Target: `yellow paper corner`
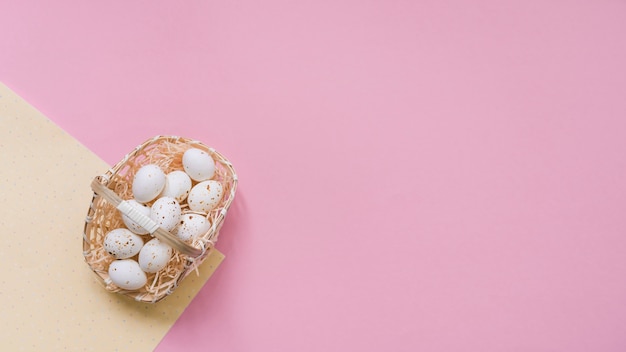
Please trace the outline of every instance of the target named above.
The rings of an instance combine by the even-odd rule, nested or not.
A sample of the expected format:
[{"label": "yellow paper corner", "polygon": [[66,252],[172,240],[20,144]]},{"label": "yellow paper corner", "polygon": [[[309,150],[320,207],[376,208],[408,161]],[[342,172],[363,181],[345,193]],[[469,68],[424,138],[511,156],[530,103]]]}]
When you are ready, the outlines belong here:
[{"label": "yellow paper corner", "polygon": [[5,200],[1,207],[0,227],[4,232],[4,244],[0,248],[0,264],[5,272],[0,278],[0,298],[3,302],[2,317],[0,321],[0,341],[3,350],[51,350],[144,351],[154,349],[166,333],[225,257],[215,249],[200,266],[200,277],[192,273],[171,296],[156,304],[140,303],[121,295],[107,292],[99,284],[82,257],[82,237],[84,221],[92,194],[89,184],[94,176],[102,173],[109,168],[107,164],[5,86],[0,83],[0,162],[4,167],[0,169],[0,182]]}]

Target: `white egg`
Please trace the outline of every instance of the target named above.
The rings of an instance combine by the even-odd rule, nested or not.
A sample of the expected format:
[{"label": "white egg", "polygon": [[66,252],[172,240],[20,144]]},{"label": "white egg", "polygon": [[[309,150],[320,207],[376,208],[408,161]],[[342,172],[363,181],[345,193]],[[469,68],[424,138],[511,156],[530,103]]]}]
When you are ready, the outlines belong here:
[{"label": "white egg", "polygon": [[172,248],[158,239],[154,238],[145,244],[139,254],[139,265],[142,270],[148,273],[154,273],[164,268],[170,260],[172,253]]},{"label": "white egg", "polygon": [[185,172],[195,181],[203,181],[213,178],[215,171],[215,162],[208,152],[195,148],[190,148],[183,155],[182,161]]},{"label": "white egg", "polygon": [[165,185],[162,192],[161,191],[160,197],[170,197],[175,198],[178,202],[182,202],[188,195],[192,185],[192,182],[190,178],[185,172],[181,171],[173,171],[166,175],[166,180]]},{"label": "white egg", "polygon": [[132,188],[133,195],[136,200],[141,203],[146,203],[157,197],[163,189],[165,185],[165,175],[161,169],[156,165],[150,164],[142,167],[138,170],[133,179]]},{"label": "white egg", "polygon": [[[134,233],[139,235],[148,234],[149,232],[124,214],[122,214],[122,219],[127,228]],[[144,215],[148,217],[150,216],[150,207],[144,205],[140,203],[133,199],[132,200],[128,200],[129,204],[137,210]]]},{"label": "white egg", "polygon": [[181,221],[174,231],[174,232],[180,239],[185,240],[194,239],[198,236],[204,234],[208,232],[211,226],[210,221],[204,216],[197,214],[183,214],[181,217]]},{"label": "white egg", "polygon": [[170,231],[174,229],[180,220],[181,214],[181,208],[178,202],[175,198],[169,197],[163,197],[155,201],[151,208],[150,214],[150,218],[167,231]]},{"label": "white egg", "polygon": [[129,259],[124,259],[122,260],[116,260],[111,263],[108,270],[109,277],[114,284],[120,288],[128,290],[136,290],[141,288],[147,284],[147,276],[141,269],[139,265],[135,260]]},{"label": "white egg", "polygon": [[103,244],[104,244],[104,249],[110,254],[117,259],[124,259],[129,258],[139,253],[143,245],[143,241],[141,237],[124,228],[119,228],[111,231],[106,234]]},{"label": "white egg", "polygon": [[188,196],[188,204],[190,209],[194,211],[204,212],[208,212],[214,209],[219,203],[223,195],[223,187],[221,183],[213,180],[209,180],[200,183],[193,187]]}]

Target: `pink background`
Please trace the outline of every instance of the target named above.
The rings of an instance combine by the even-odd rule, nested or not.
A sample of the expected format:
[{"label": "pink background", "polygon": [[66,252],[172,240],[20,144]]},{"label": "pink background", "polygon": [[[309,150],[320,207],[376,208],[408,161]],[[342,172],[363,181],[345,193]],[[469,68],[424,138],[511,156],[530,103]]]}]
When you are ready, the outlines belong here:
[{"label": "pink background", "polygon": [[157,352],[187,350],[248,351],[625,351],[626,341],[626,1],[321,1],[311,2],[242,0],[169,2],[3,1],[0,13],[0,79],[109,163],[154,134],[173,134],[199,138],[224,153],[236,164],[241,188],[218,245],[228,258],[157,348]]}]

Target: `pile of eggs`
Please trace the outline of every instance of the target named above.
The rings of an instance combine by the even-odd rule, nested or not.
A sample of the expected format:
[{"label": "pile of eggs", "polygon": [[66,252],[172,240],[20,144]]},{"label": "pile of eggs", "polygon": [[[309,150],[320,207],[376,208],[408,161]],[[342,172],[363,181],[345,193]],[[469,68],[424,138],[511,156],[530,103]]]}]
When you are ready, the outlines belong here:
[{"label": "pile of eggs", "polygon": [[[132,185],[133,199],[128,201],[133,207],[156,222],[160,227],[186,241],[190,241],[209,231],[211,224],[207,217],[200,214],[207,214],[219,204],[223,194],[223,186],[219,181],[214,180],[216,165],[210,154],[197,148],[191,148],[184,152],[182,159],[183,170],[176,170],[166,174],[158,165],[150,164],[142,166],[135,174]],[[108,271],[110,281],[120,288],[128,290],[138,290],[147,284],[147,273],[155,273],[166,267],[172,256],[173,248],[156,238],[149,239],[148,231],[122,213],[122,220],[126,227],[117,228],[107,232],[103,243],[105,251],[115,259],[109,266]],[[183,214],[181,206],[186,200],[189,212]],[[149,240],[144,244],[144,236]]]}]

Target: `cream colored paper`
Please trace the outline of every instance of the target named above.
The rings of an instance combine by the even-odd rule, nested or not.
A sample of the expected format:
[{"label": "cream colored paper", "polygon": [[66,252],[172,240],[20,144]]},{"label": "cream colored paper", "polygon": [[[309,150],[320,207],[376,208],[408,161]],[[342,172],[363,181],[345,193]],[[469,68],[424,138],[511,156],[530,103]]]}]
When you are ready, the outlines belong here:
[{"label": "cream colored paper", "polygon": [[118,294],[108,293],[96,282],[96,278],[84,261],[82,254],[82,237],[84,220],[92,195],[89,185],[93,177],[104,172],[109,168],[107,164],[7,88],[0,83],[0,180],[2,201],[0,217],[0,267],[3,273],[0,277],[0,347],[7,351],[55,351],[59,350],[122,351],[146,351],[154,349],[165,334],[223,259],[223,255],[216,251],[200,266],[200,276],[190,275],[172,295],[157,304],[138,303]]}]

